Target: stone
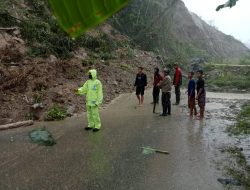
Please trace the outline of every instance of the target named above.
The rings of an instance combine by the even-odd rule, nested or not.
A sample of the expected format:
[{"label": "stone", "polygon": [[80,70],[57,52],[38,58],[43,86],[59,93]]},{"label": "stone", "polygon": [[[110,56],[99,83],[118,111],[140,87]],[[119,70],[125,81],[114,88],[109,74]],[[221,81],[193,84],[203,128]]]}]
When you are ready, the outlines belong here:
[{"label": "stone", "polygon": [[57,61],[57,57],[53,55],[50,55],[49,58],[48,58],[50,63],[53,63]]},{"label": "stone", "polygon": [[118,86],[118,82],[117,81],[113,81],[113,83],[112,84],[116,86]]},{"label": "stone", "polygon": [[73,116],[76,111],[76,107],[73,105],[69,106],[68,106],[67,110],[67,114],[70,116]]},{"label": "stone", "polygon": [[40,109],[44,108],[44,107],[42,103],[35,103],[37,104],[33,104],[31,107],[36,110],[36,109]]}]

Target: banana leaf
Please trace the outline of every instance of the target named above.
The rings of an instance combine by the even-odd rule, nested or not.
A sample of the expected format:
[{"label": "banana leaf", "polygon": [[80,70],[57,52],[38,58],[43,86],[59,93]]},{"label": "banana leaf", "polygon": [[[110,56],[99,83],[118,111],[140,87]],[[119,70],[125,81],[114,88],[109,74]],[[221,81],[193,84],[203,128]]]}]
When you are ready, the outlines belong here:
[{"label": "banana leaf", "polygon": [[216,9],[216,11],[218,11],[224,8],[229,7],[231,8],[236,5],[236,4],[238,0],[228,0],[225,4],[219,5]]},{"label": "banana leaf", "polygon": [[51,6],[60,26],[72,37],[76,37],[80,35],[88,29],[97,25],[101,23],[123,7],[127,5],[130,0],[49,0]]},{"label": "banana leaf", "polygon": [[143,151],[141,152],[146,155],[150,154],[157,153],[169,154],[169,152],[164,150],[156,149],[149,147],[141,147]]}]

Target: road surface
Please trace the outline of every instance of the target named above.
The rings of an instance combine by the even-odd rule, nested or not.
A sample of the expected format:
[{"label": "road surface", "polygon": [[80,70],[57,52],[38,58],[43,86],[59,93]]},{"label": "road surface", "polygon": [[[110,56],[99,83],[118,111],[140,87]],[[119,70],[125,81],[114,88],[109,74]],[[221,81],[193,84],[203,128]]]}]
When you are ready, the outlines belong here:
[{"label": "road surface", "polygon": [[[103,110],[101,114],[103,126],[102,130],[96,134],[91,131],[86,132],[84,128],[86,125],[86,117],[83,115],[60,122],[38,123],[35,126],[4,131],[0,131],[0,190],[122,190],[221,190],[225,188],[216,180],[221,174],[215,168],[209,152],[209,148],[204,141],[204,136],[203,132],[204,122],[199,121],[189,118],[181,106],[173,106],[172,116],[162,117],[157,114],[152,114],[151,95],[151,91],[146,93],[145,105],[141,107],[136,106],[136,99],[134,94],[126,94],[121,96]],[[28,132],[34,128],[43,126],[47,126],[57,140],[57,145],[50,147],[39,146],[31,143],[28,137]],[[170,155],[158,154],[143,155],[141,147],[148,146],[158,148],[169,151]],[[158,112],[161,110],[161,106],[157,106]],[[13,143],[11,139],[15,139]]]}]

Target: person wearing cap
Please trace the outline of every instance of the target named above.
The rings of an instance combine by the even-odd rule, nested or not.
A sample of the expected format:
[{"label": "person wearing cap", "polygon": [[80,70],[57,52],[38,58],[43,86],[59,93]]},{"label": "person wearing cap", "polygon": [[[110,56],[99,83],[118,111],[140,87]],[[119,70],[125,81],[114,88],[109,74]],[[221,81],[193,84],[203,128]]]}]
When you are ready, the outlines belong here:
[{"label": "person wearing cap", "polygon": [[159,84],[158,85],[162,92],[162,101],[163,113],[159,116],[164,116],[171,115],[171,93],[172,85],[171,78],[169,74],[170,73],[169,70],[165,70],[164,68],[163,75],[163,80],[159,82]]},{"label": "person wearing cap", "polygon": [[96,132],[100,130],[101,126],[101,122],[99,114],[99,108],[101,105],[103,101],[103,95],[102,84],[97,78],[97,72],[95,69],[91,69],[88,73],[88,76],[90,78],[86,81],[84,85],[77,90],[77,94],[80,95],[85,95],[86,97],[86,106],[87,112],[88,126],[84,128],[86,129],[84,130],[93,130],[93,132]]}]

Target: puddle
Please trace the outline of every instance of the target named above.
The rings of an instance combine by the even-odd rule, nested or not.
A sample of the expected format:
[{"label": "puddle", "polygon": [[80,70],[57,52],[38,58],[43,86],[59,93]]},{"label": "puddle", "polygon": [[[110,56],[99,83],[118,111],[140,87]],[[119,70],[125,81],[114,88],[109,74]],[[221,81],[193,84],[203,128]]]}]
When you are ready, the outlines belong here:
[{"label": "puddle", "polygon": [[219,160],[222,155],[218,151],[224,148],[232,146],[232,148],[236,146],[243,149],[243,153],[246,157],[248,163],[250,166],[250,137],[242,135],[243,136],[231,136],[226,132],[227,128],[235,124],[238,113],[240,113],[242,105],[250,100],[250,94],[242,94],[224,93],[220,93],[208,92],[208,95],[206,107],[206,119],[204,120],[203,137],[205,143],[209,150],[211,150],[215,156],[214,160]]}]

